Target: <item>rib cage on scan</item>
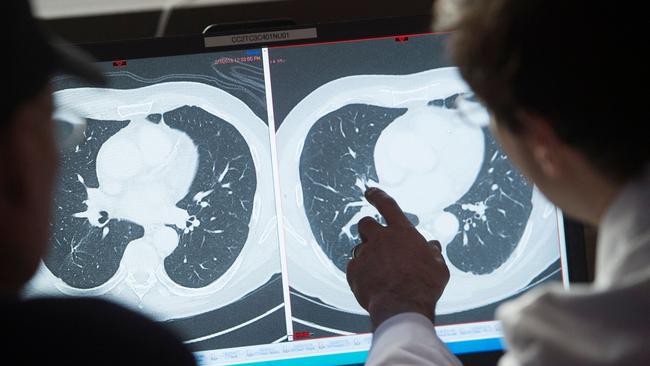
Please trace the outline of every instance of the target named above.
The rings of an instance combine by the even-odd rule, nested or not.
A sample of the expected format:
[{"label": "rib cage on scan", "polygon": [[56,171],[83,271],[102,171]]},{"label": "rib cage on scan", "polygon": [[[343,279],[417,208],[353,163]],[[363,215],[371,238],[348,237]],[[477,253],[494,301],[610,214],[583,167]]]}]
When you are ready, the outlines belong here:
[{"label": "rib cage on scan", "polygon": [[[61,163],[61,183],[54,195],[56,205],[52,225],[53,243],[63,243],[45,259],[25,289],[25,296],[90,296],[112,301],[144,314],[174,329],[182,340],[194,351],[270,343],[287,335],[273,185],[257,183],[273,181],[268,127],[264,95],[261,60],[245,64],[215,64],[222,57],[242,55],[238,52],[231,54],[212,53],[129,60],[128,68],[114,69],[110,62],[97,64],[106,74],[110,87],[93,87],[62,74],[53,80],[54,102],[58,109],[71,111],[90,120],[85,141]],[[67,274],[59,264],[71,264]],[[251,72],[244,75],[238,72],[243,68]],[[77,245],[81,237],[88,245]],[[119,224],[129,226],[120,230]]]},{"label": "rib cage on scan", "polygon": [[[524,179],[499,148],[487,126],[489,116],[474,98],[455,67],[443,67],[406,75],[352,75],[333,80],[312,91],[294,107],[283,121],[278,132],[279,159],[285,219],[287,253],[296,322],[318,319],[334,329],[355,330],[363,329],[363,320],[356,320],[358,326],[337,329],[337,323],[310,315],[313,301],[353,315],[365,315],[350,291],[345,274],[352,246],[360,242],[356,224],[363,216],[374,216],[382,225],[384,221],[362,195],[366,187],[377,186],[384,189],[399,202],[407,217],[427,240],[440,240],[451,273],[450,282],[437,307],[438,315],[456,314],[489,306],[521,291],[538,274],[557,261],[557,254],[540,244],[551,239],[557,225],[551,204]],[[469,105],[456,103],[461,95]]]},{"label": "rib cage on scan", "polygon": [[[198,167],[189,192],[175,205],[190,216],[182,228],[175,223],[164,223],[176,231],[179,237],[177,246],[171,254],[164,259],[164,267],[171,280],[184,287],[198,288],[207,286],[223,275],[236,260],[247,240],[257,182],[255,167],[250,150],[241,134],[231,124],[197,107],[184,106],[162,114],[150,114],[145,120],[158,125],[162,121],[170,127],[188,135],[197,147],[199,158]],[[52,229],[51,250],[43,260],[47,268],[69,286],[81,289],[93,288],[104,284],[116,274],[129,243],[145,236],[145,227],[128,220],[113,217],[110,209],[89,208],[88,189],[101,190],[97,175],[97,157],[102,146],[120,131],[130,125],[131,121],[111,121],[89,120],[85,141],[72,152],[63,152],[60,177],[55,202]]]},{"label": "rib cage on scan", "polygon": [[[379,184],[374,158],[375,147],[380,134],[393,121],[407,112],[406,108],[387,108],[361,104],[350,104],[321,117],[309,130],[300,159],[300,175],[304,205],[309,223],[317,242],[327,256],[341,271],[345,271],[350,258],[350,249],[360,241],[355,223],[360,219],[358,214],[364,204],[363,194],[366,184]],[[485,149],[483,162],[477,177],[469,190],[452,205],[443,210],[456,216],[460,223],[458,231],[446,248],[447,255],[452,265],[463,271],[479,275],[489,274],[503,264],[511,255],[522,236],[532,208],[532,188],[512,165],[507,157],[498,147],[488,128],[482,127]],[[460,94],[456,93],[443,99],[432,100],[427,105],[433,108],[454,109],[454,101]],[[417,216],[406,214],[416,226],[419,222]]]}]

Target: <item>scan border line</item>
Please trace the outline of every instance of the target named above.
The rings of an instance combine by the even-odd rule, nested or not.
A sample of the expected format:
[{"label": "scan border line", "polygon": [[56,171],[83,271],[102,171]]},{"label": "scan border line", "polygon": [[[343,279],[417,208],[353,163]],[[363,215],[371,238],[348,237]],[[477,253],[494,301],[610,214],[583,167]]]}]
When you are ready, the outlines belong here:
[{"label": "scan border line", "polygon": [[288,341],[293,341],[293,328],[288,273],[283,216],[280,187],[279,169],[276,142],[276,133],[273,104],[268,48],[262,48],[263,70],[264,74],[268,124],[272,166],[277,224],[277,231],[280,251],[281,271],[283,294],[285,307],[284,308]]}]

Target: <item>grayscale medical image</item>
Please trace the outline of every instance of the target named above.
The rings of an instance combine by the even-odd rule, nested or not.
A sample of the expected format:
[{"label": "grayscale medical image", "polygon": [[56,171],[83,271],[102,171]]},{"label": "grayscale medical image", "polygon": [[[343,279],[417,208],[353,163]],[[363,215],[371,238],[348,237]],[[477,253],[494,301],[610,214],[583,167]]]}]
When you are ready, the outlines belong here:
[{"label": "grayscale medical image", "polygon": [[436,325],[494,320],[494,309],[500,303],[542,282],[560,279],[559,225],[561,219],[555,207],[517,171],[489,131],[487,114],[445,55],[445,36],[422,36],[401,43],[391,39],[270,50],[271,59],[283,60],[270,66],[276,116],[278,156],[281,184],[283,217],[294,330],[310,332],[318,336],[343,335],[371,331],[367,314],[357,303],[347,284],[345,273],[351,250],[360,240],[356,225],[363,216],[371,216],[384,223],[375,209],[365,200],[363,193],[367,187],[379,186],[396,199],[409,219],[428,240],[440,240],[451,274],[450,282],[437,306]]},{"label": "grayscale medical image", "polygon": [[[176,329],[188,345],[196,351],[285,341],[287,337],[274,197],[269,142],[261,59],[234,55],[212,54],[133,60],[125,67],[116,69],[109,64],[102,64],[110,83],[107,88],[92,88],[62,76],[55,80],[55,105],[62,111],[73,111],[87,120],[87,126],[82,141],[73,149],[61,151],[61,162],[53,209],[50,249],[34,279],[29,283],[27,295],[94,296],[114,301],[141,312]],[[54,113],[63,121],[67,116]]]}]

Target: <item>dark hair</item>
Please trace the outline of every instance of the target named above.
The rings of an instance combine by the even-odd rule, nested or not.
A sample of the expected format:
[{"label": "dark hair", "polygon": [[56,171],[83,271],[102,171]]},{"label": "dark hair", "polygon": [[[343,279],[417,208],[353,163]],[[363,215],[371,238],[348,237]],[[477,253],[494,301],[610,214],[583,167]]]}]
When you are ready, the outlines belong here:
[{"label": "dark hair", "polygon": [[0,30],[3,35],[3,48],[6,54],[0,58],[0,66],[3,73],[3,87],[6,92],[3,96],[3,106],[0,110],[0,127],[5,126],[19,106],[34,97],[46,87],[52,75],[58,72],[62,72],[79,77],[91,83],[100,84],[104,81],[104,77],[92,64],[92,60],[79,49],[66,44],[46,29],[32,14],[29,0],[9,0],[0,14]]},{"label": "dark hair", "polygon": [[641,90],[648,86],[647,33],[641,3],[628,2],[623,6],[613,2],[566,0],[465,0],[451,43],[453,57],[462,75],[479,98],[496,117],[497,121],[517,134],[526,128],[516,115],[521,111],[533,113],[547,119],[562,140],[582,153],[602,174],[615,181],[626,181],[641,174],[650,157],[649,134],[643,130],[648,120],[648,93]]}]

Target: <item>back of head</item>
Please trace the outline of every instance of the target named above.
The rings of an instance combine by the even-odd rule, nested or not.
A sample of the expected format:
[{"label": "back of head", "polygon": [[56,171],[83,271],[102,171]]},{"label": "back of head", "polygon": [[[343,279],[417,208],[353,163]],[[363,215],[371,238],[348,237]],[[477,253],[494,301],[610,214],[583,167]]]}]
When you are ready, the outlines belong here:
[{"label": "back of head", "polygon": [[3,235],[0,241],[0,293],[15,294],[33,274],[47,245],[51,193],[56,174],[57,156],[54,125],[52,121],[52,96],[48,81],[55,73],[62,72],[80,77],[92,83],[102,82],[103,78],[86,56],[76,49],[54,41],[52,36],[33,18],[28,0],[11,0],[6,2],[0,17],[4,53],[2,58],[3,82],[3,106],[0,110],[0,229]]},{"label": "back of head", "polygon": [[104,79],[101,73],[95,69],[91,62],[90,58],[77,49],[65,44],[62,40],[57,38],[50,32],[34,17],[28,0],[10,0],[5,2],[3,10],[0,14],[0,25],[2,34],[4,56],[0,58],[5,80],[3,87],[7,92],[3,97],[5,105],[0,110],[0,127],[6,125],[17,107],[22,103],[36,96],[47,84],[54,72],[65,72],[82,78],[93,83],[102,83]]},{"label": "back of head", "polygon": [[627,3],[623,6],[609,2],[550,0],[466,0],[461,2],[460,15],[452,41],[452,54],[464,77],[478,96],[497,118],[498,122],[517,134],[525,128],[517,117],[518,113],[524,111],[538,115],[549,121],[560,138],[580,152],[606,177],[619,182],[631,179],[642,173],[650,157],[650,149],[643,129],[648,118],[645,106],[646,93],[641,90],[649,84],[646,57],[647,42],[643,28],[641,3]]},{"label": "back of head", "polygon": [[52,61],[45,40],[38,36],[39,26],[31,14],[29,2],[24,0],[9,0],[4,7],[1,17],[5,55],[2,59],[2,68],[5,72],[5,83],[4,88],[8,92],[5,97],[6,107],[0,111],[0,123],[5,124],[17,106],[22,102],[34,97],[46,84],[54,65],[49,65]]}]

